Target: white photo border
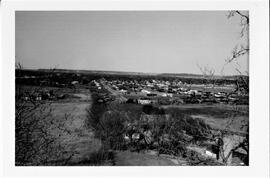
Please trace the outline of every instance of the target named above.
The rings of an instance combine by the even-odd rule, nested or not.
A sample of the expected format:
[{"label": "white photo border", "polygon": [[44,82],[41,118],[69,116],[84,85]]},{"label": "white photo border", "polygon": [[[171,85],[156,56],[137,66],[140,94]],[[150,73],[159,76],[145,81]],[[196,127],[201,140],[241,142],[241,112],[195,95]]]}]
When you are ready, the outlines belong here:
[{"label": "white photo border", "polygon": [[[267,0],[229,0],[213,1],[201,0],[179,1],[126,1],[122,0],[114,1],[87,1],[83,0],[41,1],[18,1],[5,1],[1,3],[2,39],[0,70],[1,78],[1,114],[0,116],[2,125],[1,129],[2,143],[1,169],[4,176],[18,176],[22,177],[37,176],[50,176],[54,177],[65,176],[72,176],[76,177],[80,176],[111,177],[115,176],[120,177],[185,177],[269,177],[269,10],[269,5]],[[206,10],[248,10],[250,17],[250,59],[249,64],[250,86],[250,115],[249,119],[250,123],[250,165],[241,167],[209,166],[200,166],[196,167],[188,166],[173,167],[169,166],[156,166],[140,167],[136,166],[126,167],[93,167],[85,166],[81,167],[77,166],[73,167],[15,167],[15,160],[15,76],[15,11],[68,11],[76,11],[85,10],[89,11],[94,10],[149,10],[153,11],[164,10]]]}]

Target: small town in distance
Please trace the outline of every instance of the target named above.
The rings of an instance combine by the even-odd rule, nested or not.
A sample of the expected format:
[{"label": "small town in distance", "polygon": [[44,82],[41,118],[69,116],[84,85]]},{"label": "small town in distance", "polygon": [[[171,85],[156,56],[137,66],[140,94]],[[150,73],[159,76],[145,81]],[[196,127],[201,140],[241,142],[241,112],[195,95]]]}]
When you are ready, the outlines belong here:
[{"label": "small town in distance", "polygon": [[[157,74],[96,71],[85,71],[54,69],[44,69],[36,70],[16,69],[16,102],[27,105],[47,104],[54,109],[49,113],[60,118],[65,116],[60,113],[70,109],[71,118],[65,117],[72,122],[76,122],[76,115],[85,116],[86,133],[75,134],[76,140],[81,144],[74,150],[75,142],[66,132],[62,134],[70,138],[61,145],[61,158],[67,162],[57,162],[55,156],[50,156],[45,164],[55,165],[180,165],[248,165],[248,109],[249,101],[248,88],[244,88],[248,81],[248,76],[215,76],[210,78],[202,75],[184,74]],[[69,132],[78,131],[78,128],[70,128]],[[60,130],[52,129],[53,135]],[[85,143],[85,138],[94,143]],[[73,111],[76,107],[80,107],[79,111]],[[59,136],[60,141],[65,136]],[[89,161],[88,156],[94,157]]]}]

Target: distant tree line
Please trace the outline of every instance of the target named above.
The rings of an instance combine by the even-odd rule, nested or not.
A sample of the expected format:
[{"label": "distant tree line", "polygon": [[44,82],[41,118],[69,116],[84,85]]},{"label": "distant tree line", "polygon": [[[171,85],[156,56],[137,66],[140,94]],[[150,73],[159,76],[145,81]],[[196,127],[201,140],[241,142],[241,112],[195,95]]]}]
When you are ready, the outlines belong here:
[{"label": "distant tree line", "polygon": [[[173,81],[180,81],[189,84],[212,84],[213,82],[214,81],[204,78],[192,77],[179,77],[156,75],[118,75],[110,74],[102,73],[104,74],[98,73],[84,74],[78,73],[74,73],[68,72],[70,73],[58,72],[50,72],[35,70],[16,70],[15,75],[16,73],[16,84],[35,85],[39,85],[40,80],[49,80],[49,82],[54,83],[56,82],[61,83],[67,84],[73,81],[78,81],[83,84],[87,84],[93,80],[96,80],[104,78],[107,80],[136,80],[140,82],[140,81],[147,80],[163,80],[172,82]],[[239,76],[234,76],[236,77],[212,79],[215,80],[215,85],[230,84],[236,84],[237,80]],[[33,76],[36,78],[24,78],[24,76]],[[240,76],[243,78],[249,78],[246,76]]]}]

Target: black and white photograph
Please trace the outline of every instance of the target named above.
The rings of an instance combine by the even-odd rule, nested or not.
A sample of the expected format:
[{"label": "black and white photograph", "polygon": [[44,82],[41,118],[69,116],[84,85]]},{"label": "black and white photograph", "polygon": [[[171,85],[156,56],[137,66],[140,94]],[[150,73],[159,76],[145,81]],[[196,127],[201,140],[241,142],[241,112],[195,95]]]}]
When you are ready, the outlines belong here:
[{"label": "black and white photograph", "polygon": [[15,12],[16,32],[16,133],[16,166],[37,165],[146,166],[181,166],[212,165],[249,166],[249,73],[248,68],[249,46],[249,11],[230,11],[111,11],[61,12],[45,11],[41,12],[21,11]]},{"label": "black and white photograph", "polygon": [[[12,169],[29,167],[34,168],[66,167],[101,168],[111,167],[126,168],[169,168],[173,167],[175,171],[191,167],[208,168],[209,171],[220,167],[228,169],[233,167],[243,171],[254,167],[260,159],[266,160],[269,167],[269,154],[259,155],[260,149],[269,151],[269,121],[265,117],[270,95],[264,92],[269,86],[269,59],[265,58],[270,49],[257,58],[254,57],[260,50],[256,42],[254,21],[260,24],[253,8],[245,8],[199,9],[168,9],[150,8],[150,5],[145,8],[109,8],[100,9],[97,4],[97,8],[75,9],[50,9],[20,8],[14,5],[12,23],[13,42],[12,71],[14,78],[1,83],[13,83],[13,89],[3,89],[2,110],[8,111],[4,91],[10,90],[14,101],[13,118],[5,118],[13,123],[13,139],[6,142],[12,142]],[[265,79],[258,81],[259,69],[252,69],[256,66],[266,66],[260,70],[264,72]],[[255,122],[261,122],[263,133],[268,132],[266,135],[261,135]],[[254,106],[260,97],[263,104]],[[265,175],[265,167],[261,167],[264,171],[260,175]],[[6,128],[1,134],[5,135]],[[267,86],[262,87],[259,82]],[[268,78],[267,84],[263,82]]]}]

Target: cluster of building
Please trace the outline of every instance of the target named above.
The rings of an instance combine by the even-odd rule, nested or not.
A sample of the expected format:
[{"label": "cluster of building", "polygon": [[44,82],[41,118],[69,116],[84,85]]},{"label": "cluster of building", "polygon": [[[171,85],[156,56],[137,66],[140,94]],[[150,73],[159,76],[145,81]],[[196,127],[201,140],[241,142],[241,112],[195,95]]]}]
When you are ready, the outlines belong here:
[{"label": "cluster of building", "polygon": [[34,101],[51,100],[63,99],[67,96],[63,94],[56,94],[55,95],[54,90],[41,90],[39,91],[29,92],[25,92],[18,95],[19,99],[26,101]]},{"label": "cluster of building", "polygon": [[[182,81],[150,80],[118,80],[106,81],[105,79],[105,84],[109,86],[114,90],[120,93],[124,96],[128,98],[132,98],[134,103],[145,104],[156,104],[154,103],[163,104],[179,104],[188,103],[192,104],[199,103],[205,103],[209,104],[213,103],[238,104],[248,104],[248,96],[233,92],[223,92],[225,91],[217,92],[213,92],[205,90],[204,91],[200,90],[193,89],[185,83],[180,82]],[[134,100],[134,95],[139,96]],[[132,102],[130,99],[128,102]]]}]

